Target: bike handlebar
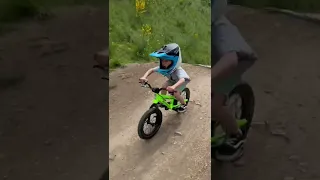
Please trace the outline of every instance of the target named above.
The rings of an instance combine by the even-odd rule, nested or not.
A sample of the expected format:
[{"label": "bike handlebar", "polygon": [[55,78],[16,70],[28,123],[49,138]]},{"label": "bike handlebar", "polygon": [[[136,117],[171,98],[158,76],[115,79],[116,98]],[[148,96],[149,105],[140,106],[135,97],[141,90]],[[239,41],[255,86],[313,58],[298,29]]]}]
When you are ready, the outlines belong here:
[{"label": "bike handlebar", "polygon": [[[167,89],[165,88],[154,88],[147,82],[140,82],[141,85],[142,83],[142,87],[148,86],[147,87],[153,91],[151,92],[158,93],[162,90],[166,90],[167,91]],[[177,92],[176,90],[172,92],[170,92],[168,91],[170,94],[174,94],[172,93]]]}]

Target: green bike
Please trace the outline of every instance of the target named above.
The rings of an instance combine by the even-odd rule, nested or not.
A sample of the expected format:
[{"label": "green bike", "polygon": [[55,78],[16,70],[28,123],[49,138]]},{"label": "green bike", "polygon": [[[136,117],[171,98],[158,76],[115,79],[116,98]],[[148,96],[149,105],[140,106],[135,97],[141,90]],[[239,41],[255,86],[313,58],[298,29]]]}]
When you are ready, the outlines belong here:
[{"label": "green bike", "polygon": [[[181,104],[173,95],[174,92],[169,92],[169,94],[167,95],[163,95],[159,93],[163,90],[167,90],[164,88],[154,88],[148,83],[146,82],[142,84],[142,86],[143,87],[149,88],[154,94],[155,92],[155,97],[152,104],[148,110],[143,114],[139,122],[138,127],[138,134],[141,139],[151,139],[159,130],[161,126],[162,122],[162,113],[160,109],[161,108],[165,109],[166,110],[172,110],[178,112],[177,110],[180,106]],[[181,94],[185,101],[187,106],[190,98],[190,90],[186,87],[181,93]],[[145,132],[145,127],[149,127],[151,129],[150,132]]]},{"label": "green bike", "polygon": [[[255,100],[254,94],[252,89],[250,85],[246,83],[240,83],[229,93],[226,105],[228,105],[232,113],[237,120],[237,124],[244,134],[245,138],[247,137],[251,124],[254,112]],[[218,121],[212,120],[211,125],[211,157],[218,161],[223,161],[217,158],[217,149],[225,142],[226,136],[220,125]],[[239,159],[243,154],[243,147],[242,147],[236,159],[235,160]],[[236,105],[238,107],[232,107],[232,105]]]}]

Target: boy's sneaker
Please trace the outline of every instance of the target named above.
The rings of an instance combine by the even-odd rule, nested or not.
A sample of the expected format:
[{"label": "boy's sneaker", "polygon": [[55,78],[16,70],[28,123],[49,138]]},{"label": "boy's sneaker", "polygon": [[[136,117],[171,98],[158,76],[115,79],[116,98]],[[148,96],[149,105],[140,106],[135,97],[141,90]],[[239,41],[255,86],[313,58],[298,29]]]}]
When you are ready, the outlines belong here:
[{"label": "boy's sneaker", "polygon": [[182,113],[186,111],[187,109],[186,105],[182,105],[176,110],[181,113]]},{"label": "boy's sneaker", "polygon": [[216,153],[216,156],[219,160],[224,161],[234,161],[241,157],[243,153],[243,147],[245,140],[245,139],[243,135],[240,135],[236,136],[230,137],[226,139],[225,143],[220,146]]}]

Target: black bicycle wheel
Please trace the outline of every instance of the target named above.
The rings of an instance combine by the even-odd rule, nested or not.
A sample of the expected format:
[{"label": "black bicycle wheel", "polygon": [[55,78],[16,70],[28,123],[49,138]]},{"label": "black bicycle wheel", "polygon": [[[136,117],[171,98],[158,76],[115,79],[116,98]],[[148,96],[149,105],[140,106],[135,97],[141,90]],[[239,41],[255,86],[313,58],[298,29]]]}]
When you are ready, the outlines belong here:
[{"label": "black bicycle wheel", "polygon": [[[246,119],[248,122],[245,127],[241,129],[243,132],[245,137],[247,137],[249,130],[250,129],[253,117],[255,105],[255,99],[253,91],[250,85],[246,83],[242,83],[238,85],[228,94],[229,98],[230,98],[235,95],[239,95],[241,99],[241,110],[240,108],[241,114],[240,119]],[[212,120],[211,123],[211,137],[215,137],[213,136],[216,135],[216,129],[220,124],[216,121]],[[220,160],[216,158],[215,153],[216,149],[217,148],[212,145],[211,146],[211,150],[212,158],[218,161],[220,161]]]},{"label": "black bicycle wheel", "polygon": [[244,126],[241,130],[243,131],[245,137],[247,137],[249,130],[250,129],[254,113],[255,103],[255,98],[254,93],[252,88],[249,84],[245,83],[242,83],[238,85],[229,93],[229,97],[231,97],[235,95],[239,95],[241,99],[242,102],[241,107],[241,114],[240,119],[246,119],[248,122],[245,127]]},{"label": "black bicycle wheel", "polygon": [[[186,104],[187,106],[190,100],[190,94],[191,94],[189,89],[187,88],[186,88],[182,90],[181,94],[185,93],[186,94],[185,99],[189,100],[186,102]],[[177,105],[178,101],[176,100],[174,100],[174,105]]]},{"label": "black bicycle wheel", "polygon": [[[145,112],[141,118],[138,125],[138,134],[141,139],[151,139],[159,130],[161,126],[162,122],[162,112],[157,108],[151,108]],[[146,124],[151,125],[153,129],[149,134],[145,133],[144,128]],[[154,115],[156,116],[151,119],[151,117],[152,115]],[[154,118],[156,119],[153,119]]]}]

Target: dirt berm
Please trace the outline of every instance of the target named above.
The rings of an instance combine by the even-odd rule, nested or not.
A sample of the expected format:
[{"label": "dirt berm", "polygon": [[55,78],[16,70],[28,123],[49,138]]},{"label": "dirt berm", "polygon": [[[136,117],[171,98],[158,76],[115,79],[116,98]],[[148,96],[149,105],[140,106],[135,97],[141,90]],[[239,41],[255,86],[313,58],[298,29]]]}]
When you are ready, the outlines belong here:
[{"label": "dirt berm", "polygon": [[[206,68],[183,64],[183,68],[187,71],[192,80],[188,86],[191,92],[191,101],[188,107],[188,111],[183,114],[178,114],[175,112],[167,112],[163,110],[164,115],[162,127],[153,139],[146,141],[139,138],[137,132],[137,126],[140,119],[144,112],[148,109],[152,102],[154,95],[149,89],[141,88],[138,79],[151,67],[156,66],[155,62],[141,65],[131,65],[123,69],[118,70],[110,74],[110,80],[113,84],[112,88],[109,93],[109,112],[110,116],[109,121],[109,144],[111,160],[109,160],[110,174],[110,179],[115,180],[123,179],[124,180],[154,180],[163,179],[170,180],[199,179],[204,180],[210,178],[210,95],[210,69]],[[150,84],[159,87],[165,80],[163,76],[152,74],[149,79]]]}]

